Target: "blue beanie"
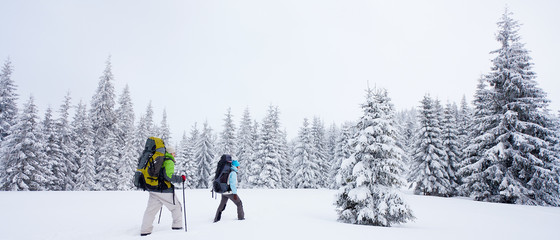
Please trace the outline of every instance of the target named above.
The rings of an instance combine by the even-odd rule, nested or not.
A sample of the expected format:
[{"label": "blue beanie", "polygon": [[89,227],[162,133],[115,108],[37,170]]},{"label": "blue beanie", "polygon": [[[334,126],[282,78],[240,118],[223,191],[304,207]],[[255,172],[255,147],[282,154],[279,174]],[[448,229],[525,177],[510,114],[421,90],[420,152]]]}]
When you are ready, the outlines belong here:
[{"label": "blue beanie", "polygon": [[232,166],[236,167],[240,166],[240,164],[237,160],[233,160],[232,162]]}]

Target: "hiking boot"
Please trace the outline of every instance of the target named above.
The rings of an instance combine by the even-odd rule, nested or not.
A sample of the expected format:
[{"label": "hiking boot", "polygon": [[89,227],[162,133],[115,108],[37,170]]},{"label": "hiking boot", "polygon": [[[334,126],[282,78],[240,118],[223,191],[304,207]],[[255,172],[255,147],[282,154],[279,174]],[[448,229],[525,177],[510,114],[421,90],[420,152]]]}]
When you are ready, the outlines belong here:
[{"label": "hiking boot", "polygon": [[245,220],[245,218],[240,218],[237,220]]},{"label": "hiking boot", "polygon": [[147,236],[151,234],[152,233],[141,233],[141,236]]},{"label": "hiking boot", "polygon": [[184,228],[182,227],[172,227],[172,230],[181,230]]}]

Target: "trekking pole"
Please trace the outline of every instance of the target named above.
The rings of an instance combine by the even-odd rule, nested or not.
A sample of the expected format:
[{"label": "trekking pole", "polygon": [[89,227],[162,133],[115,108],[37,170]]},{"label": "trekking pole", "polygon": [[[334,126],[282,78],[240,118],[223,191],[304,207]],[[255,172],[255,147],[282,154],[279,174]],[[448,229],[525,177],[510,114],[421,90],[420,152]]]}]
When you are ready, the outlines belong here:
[{"label": "trekking pole", "polygon": [[163,205],[160,210],[158,221],[158,224],[160,224],[162,209]]},{"label": "trekking pole", "polygon": [[187,232],[187,225],[186,210],[185,194],[185,189],[184,180],[183,183],[183,204],[184,212],[185,228],[185,232]]}]

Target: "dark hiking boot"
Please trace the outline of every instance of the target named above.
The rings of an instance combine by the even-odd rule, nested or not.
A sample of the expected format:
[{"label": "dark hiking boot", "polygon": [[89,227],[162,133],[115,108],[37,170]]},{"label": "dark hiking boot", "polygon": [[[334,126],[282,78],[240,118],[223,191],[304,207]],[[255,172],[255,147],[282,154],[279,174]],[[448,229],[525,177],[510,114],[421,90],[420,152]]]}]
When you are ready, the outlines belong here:
[{"label": "dark hiking boot", "polygon": [[172,227],[172,230],[181,230],[184,228],[182,227]]},{"label": "dark hiking boot", "polygon": [[147,236],[151,234],[152,233],[142,233],[139,235],[143,236]]}]

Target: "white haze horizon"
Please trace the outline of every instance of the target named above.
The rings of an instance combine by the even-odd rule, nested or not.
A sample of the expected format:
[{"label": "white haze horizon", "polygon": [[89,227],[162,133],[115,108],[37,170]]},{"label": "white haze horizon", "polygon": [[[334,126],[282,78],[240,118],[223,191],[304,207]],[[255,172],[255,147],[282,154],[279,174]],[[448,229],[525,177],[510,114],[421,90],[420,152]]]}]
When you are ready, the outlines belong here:
[{"label": "white haze horizon", "polygon": [[304,118],[320,117],[327,126],[357,120],[362,113],[359,105],[365,101],[365,89],[369,86],[387,89],[396,109],[401,110],[419,106],[419,102],[426,93],[445,103],[449,101],[459,104],[464,95],[470,104],[479,77],[489,72],[493,56],[490,52],[500,47],[495,37],[498,28],[496,24],[507,6],[521,24],[520,35],[533,60],[538,86],[547,93],[550,110],[556,115],[560,109],[560,88],[556,73],[560,54],[559,1],[533,1],[411,1],[294,1],[263,2],[254,0],[232,1],[78,1],[65,0],[45,1],[0,1],[0,7],[5,11],[0,17],[0,25],[5,37],[0,39],[0,60],[3,64],[9,57],[14,67],[12,78],[17,86],[19,109],[33,95],[43,117],[45,109],[50,106],[56,115],[66,93],[70,91],[73,106],[80,101],[90,103],[104,69],[106,60],[111,56],[117,100],[125,85],[129,85],[137,122],[151,100],[154,112],[154,122],[159,124],[165,108],[172,133],[172,142],[177,143],[185,130],[188,134],[196,121],[200,129],[206,120],[217,134],[221,131],[227,109],[231,108],[237,128],[244,110],[249,107],[252,119],[261,122],[271,104],[279,107],[281,128],[287,130],[289,139],[296,137]]}]

